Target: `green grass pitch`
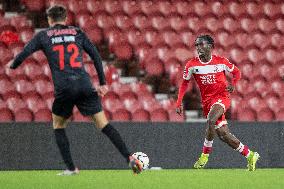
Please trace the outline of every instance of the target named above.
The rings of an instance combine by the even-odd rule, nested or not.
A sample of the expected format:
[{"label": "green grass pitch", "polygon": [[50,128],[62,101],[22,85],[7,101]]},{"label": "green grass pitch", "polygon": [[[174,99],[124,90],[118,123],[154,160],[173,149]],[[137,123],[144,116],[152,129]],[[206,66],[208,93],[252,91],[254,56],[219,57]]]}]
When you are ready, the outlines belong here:
[{"label": "green grass pitch", "polygon": [[60,171],[0,171],[0,188],[3,189],[184,189],[255,189],[284,189],[284,169],[258,169],[254,172],[249,172],[243,169],[206,169],[202,170],[184,169],[170,169],[168,170],[155,170],[145,171],[141,174],[137,175],[133,175],[130,170],[82,170],[79,175],[62,177],[55,175]]}]

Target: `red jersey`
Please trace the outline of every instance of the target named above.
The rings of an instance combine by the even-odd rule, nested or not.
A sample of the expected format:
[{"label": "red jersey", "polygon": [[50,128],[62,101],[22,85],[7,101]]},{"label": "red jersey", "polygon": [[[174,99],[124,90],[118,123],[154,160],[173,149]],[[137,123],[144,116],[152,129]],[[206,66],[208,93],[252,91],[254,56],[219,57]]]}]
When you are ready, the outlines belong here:
[{"label": "red jersey", "polygon": [[207,62],[201,62],[198,56],[194,58],[187,62],[184,70],[183,77],[184,80],[181,87],[179,91],[179,95],[177,103],[177,106],[180,106],[183,97],[189,80],[193,76],[197,83],[199,87],[203,103],[211,98],[217,98],[220,96],[229,96],[229,93],[226,91],[227,83],[225,71],[232,73],[234,77],[232,81],[233,86],[240,78],[240,73],[238,69],[234,64],[230,63],[228,59],[216,55],[212,55],[211,60]]}]

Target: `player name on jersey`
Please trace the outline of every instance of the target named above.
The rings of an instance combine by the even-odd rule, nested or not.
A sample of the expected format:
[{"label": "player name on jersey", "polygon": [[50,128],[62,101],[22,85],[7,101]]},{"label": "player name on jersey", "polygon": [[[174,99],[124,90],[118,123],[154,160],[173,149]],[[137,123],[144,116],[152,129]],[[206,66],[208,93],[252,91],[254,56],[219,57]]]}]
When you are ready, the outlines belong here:
[{"label": "player name on jersey", "polygon": [[55,37],[51,38],[52,42],[52,44],[60,43],[65,42],[75,42],[75,36],[61,36],[59,37]]}]

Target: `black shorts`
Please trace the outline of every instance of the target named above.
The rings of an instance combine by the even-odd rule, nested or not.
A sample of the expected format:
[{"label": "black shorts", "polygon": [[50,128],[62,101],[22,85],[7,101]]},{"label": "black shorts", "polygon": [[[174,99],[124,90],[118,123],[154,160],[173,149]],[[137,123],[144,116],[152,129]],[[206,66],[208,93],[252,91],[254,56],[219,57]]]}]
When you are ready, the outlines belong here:
[{"label": "black shorts", "polygon": [[88,87],[86,88],[82,87],[78,88],[74,86],[67,89],[63,89],[59,91],[56,91],[55,95],[55,99],[53,103],[52,110],[52,112],[56,115],[61,116],[65,118],[69,118],[72,114],[73,110],[73,108],[76,104],[76,106],[82,115],[87,116],[95,114],[101,111],[102,111],[102,106],[100,98],[97,93],[92,87]]}]

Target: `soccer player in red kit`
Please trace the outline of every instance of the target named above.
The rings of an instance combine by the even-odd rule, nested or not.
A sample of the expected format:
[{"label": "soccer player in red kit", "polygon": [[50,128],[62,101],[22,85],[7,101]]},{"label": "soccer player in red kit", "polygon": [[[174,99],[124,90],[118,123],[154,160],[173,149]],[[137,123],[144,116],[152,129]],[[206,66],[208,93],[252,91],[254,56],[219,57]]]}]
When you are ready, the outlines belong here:
[{"label": "soccer player in red kit", "polygon": [[[254,171],[256,163],[259,158],[259,154],[250,150],[248,146],[241,143],[234,135],[230,133],[225,116],[225,113],[230,106],[230,100],[229,93],[234,92],[234,87],[241,76],[239,69],[234,64],[230,63],[228,59],[212,54],[212,50],[214,47],[214,41],[212,37],[208,35],[201,35],[196,38],[195,45],[198,55],[198,56],[188,61],[185,67],[183,75],[183,81],[179,89],[178,99],[176,103],[176,112],[181,115],[183,111],[182,100],[187,88],[190,78],[193,76],[199,87],[201,93],[204,116],[207,118],[207,126],[204,144],[201,156],[193,166],[197,169],[204,168],[208,161],[209,155],[212,150],[213,140],[216,134],[218,135],[219,139],[226,143],[235,150],[238,151],[247,158],[247,166],[249,171]],[[228,85],[226,79],[225,72],[230,72],[233,76],[232,82]]]}]

